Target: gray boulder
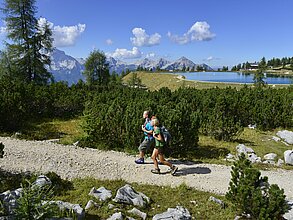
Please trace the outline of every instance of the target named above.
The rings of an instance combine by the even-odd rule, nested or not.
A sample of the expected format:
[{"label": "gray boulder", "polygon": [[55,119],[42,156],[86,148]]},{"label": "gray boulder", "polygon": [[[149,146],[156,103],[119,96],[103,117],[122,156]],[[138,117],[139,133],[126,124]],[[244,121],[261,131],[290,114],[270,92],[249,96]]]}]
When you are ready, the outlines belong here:
[{"label": "gray boulder", "polygon": [[283,215],[284,218],[288,220],[292,220],[293,218],[293,199],[286,202],[288,203],[288,204],[291,209],[289,211]]},{"label": "gray boulder", "polygon": [[101,201],[104,201],[112,197],[112,192],[103,187],[101,187],[97,189],[94,187],[93,187],[90,192],[89,195],[91,195],[95,197]]},{"label": "gray boulder", "polygon": [[188,210],[185,208],[181,206],[176,206],[176,208],[167,208],[169,209],[165,212],[160,214],[156,214],[153,218],[153,220],[175,220],[173,219],[180,220],[191,220],[191,216]]},{"label": "gray boulder", "polygon": [[59,208],[60,210],[69,211],[73,211],[75,213],[76,217],[75,219],[80,220],[84,219],[85,217],[85,212],[83,208],[78,204],[72,204],[68,202],[59,201],[59,200],[57,201],[49,201],[49,204],[56,204]]},{"label": "gray boulder", "polygon": [[276,135],[283,139],[284,139],[285,142],[289,144],[293,144],[293,133],[292,131],[284,130],[282,131],[278,131]]},{"label": "gray boulder", "polygon": [[279,142],[281,139],[279,137],[273,136],[272,135],[272,140],[277,141],[275,142]]},{"label": "gray boulder", "polygon": [[277,154],[273,153],[269,153],[269,154],[264,155],[264,159],[267,160],[275,161],[277,157]]},{"label": "gray boulder", "polygon": [[121,212],[117,213],[115,213],[110,217],[106,220],[123,220],[123,216]]},{"label": "gray boulder", "polygon": [[38,186],[41,187],[45,186],[49,185],[48,186],[52,185],[52,183],[50,179],[46,176],[44,175],[40,175],[37,179],[33,184],[34,186]]},{"label": "gray boulder", "polygon": [[147,214],[135,208],[133,208],[133,209],[128,211],[128,212],[140,217],[141,218],[144,220],[146,219],[147,215]]},{"label": "gray boulder", "polygon": [[280,159],[278,159],[277,164],[277,166],[282,166],[284,164],[284,160]]},{"label": "gray boulder", "polygon": [[286,164],[288,164],[293,165],[293,150],[288,150],[284,152],[284,159]]},{"label": "gray boulder", "polygon": [[261,158],[257,156],[252,148],[246,147],[244,144],[240,144],[236,146],[237,156],[239,156],[243,153],[247,159],[251,161],[253,163],[257,163],[261,162]]},{"label": "gray boulder", "polygon": [[240,144],[236,146],[237,155],[240,156],[243,152],[245,155],[246,156],[249,154],[254,153],[254,150],[251,148],[247,147],[243,144]]},{"label": "gray boulder", "polygon": [[14,213],[14,210],[17,206],[17,199],[20,198],[23,191],[22,187],[17,189],[13,191],[8,190],[0,194],[0,199],[3,204],[4,210],[10,215]]},{"label": "gray boulder", "polygon": [[113,200],[114,201],[118,203],[123,203],[130,204],[135,206],[144,207],[150,202],[150,199],[144,194],[140,192],[136,192],[130,185],[127,184],[119,189],[118,190],[116,196]]},{"label": "gray boulder", "polygon": [[97,203],[92,200],[89,200],[86,206],[85,205],[85,210],[87,210],[93,207],[97,207],[98,209],[99,205]]},{"label": "gray boulder", "polygon": [[214,202],[218,204],[223,208],[225,208],[225,205],[223,201],[212,196],[209,197],[209,201],[210,201]]}]

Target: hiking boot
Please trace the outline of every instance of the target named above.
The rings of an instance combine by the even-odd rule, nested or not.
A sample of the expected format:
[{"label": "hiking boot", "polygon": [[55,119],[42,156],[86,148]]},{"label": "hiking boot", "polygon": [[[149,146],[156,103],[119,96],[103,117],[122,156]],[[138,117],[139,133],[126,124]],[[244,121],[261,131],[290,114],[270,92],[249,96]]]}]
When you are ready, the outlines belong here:
[{"label": "hiking boot", "polygon": [[144,158],[140,158],[134,161],[136,162],[134,163],[139,164],[144,164]]},{"label": "hiking boot", "polygon": [[154,169],[153,169],[150,171],[154,174],[160,174],[160,169],[158,168]]},{"label": "hiking boot", "polygon": [[178,169],[178,167],[174,166],[172,166],[171,171],[171,175],[173,175],[174,176]]}]

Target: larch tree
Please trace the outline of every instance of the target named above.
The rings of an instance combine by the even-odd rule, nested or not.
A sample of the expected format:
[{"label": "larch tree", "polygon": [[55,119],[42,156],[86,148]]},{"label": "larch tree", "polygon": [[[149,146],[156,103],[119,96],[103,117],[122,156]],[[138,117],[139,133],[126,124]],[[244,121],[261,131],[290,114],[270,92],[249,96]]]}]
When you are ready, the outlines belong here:
[{"label": "larch tree", "polygon": [[6,25],[7,38],[10,42],[6,42],[10,64],[14,66],[15,73],[13,72],[14,77],[26,82],[35,82],[39,84],[46,84],[52,76],[46,69],[46,65],[50,65],[50,58],[49,54],[52,50],[52,44],[53,40],[52,36],[52,32],[48,23],[45,19],[37,19],[36,17],[37,9],[35,5],[36,1],[34,0],[5,0],[3,6],[1,9],[5,16],[4,20]]},{"label": "larch tree", "polygon": [[109,69],[109,65],[107,61],[106,62],[106,57],[104,53],[103,52],[98,50],[93,50],[90,54],[86,60],[85,65],[85,71],[82,73],[85,75],[87,83],[91,85],[96,84],[103,85],[101,84],[106,84],[108,83],[110,78]]}]

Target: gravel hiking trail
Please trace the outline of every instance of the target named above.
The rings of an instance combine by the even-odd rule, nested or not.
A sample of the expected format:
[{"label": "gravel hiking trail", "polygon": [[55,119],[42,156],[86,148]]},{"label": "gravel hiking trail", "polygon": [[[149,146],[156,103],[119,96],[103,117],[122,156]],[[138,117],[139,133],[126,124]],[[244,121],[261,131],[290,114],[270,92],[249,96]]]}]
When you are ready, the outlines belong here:
[{"label": "gravel hiking trail", "polygon": [[[122,179],[130,183],[151,184],[155,185],[176,187],[183,183],[198,190],[211,192],[222,195],[226,193],[229,185],[231,168],[230,166],[189,162],[185,162],[174,160],[171,162],[179,168],[175,177],[166,172],[169,167],[160,165],[162,173],[161,175],[150,173],[153,168],[153,164],[150,158],[146,159],[145,164],[134,164],[136,157],[125,153],[112,151],[104,151],[88,148],[81,148],[71,145],[63,145],[46,141],[32,141],[22,140],[5,137],[0,137],[0,141],[5,145],[4,152],[4,158],[0,159],[0,169],[12,172],[35,172],[42,174],[52,171],[56,173],[65,179],[92,177],[98,179],[108,179],[113,180]],[[269,171],[261,171],[262,176],[268,176],[269,184],[278,184],[280,188],[283,188],[287,199],[293,199],[293,170],[276,169]]]}]

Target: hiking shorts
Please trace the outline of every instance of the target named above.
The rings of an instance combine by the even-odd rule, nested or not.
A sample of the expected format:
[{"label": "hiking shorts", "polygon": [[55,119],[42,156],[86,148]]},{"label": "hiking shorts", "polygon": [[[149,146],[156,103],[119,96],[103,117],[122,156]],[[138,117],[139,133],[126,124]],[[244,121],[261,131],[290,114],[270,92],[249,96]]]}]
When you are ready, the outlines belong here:
[{"label": "hiking shorts", "polygon": [[144,139],[142,143],[139,145],[138,149],[140,152],[144,152],[144,153],[148,150],[149,150],[151,146],[154,142],[153,138],[152,140],[148,139]]}]

